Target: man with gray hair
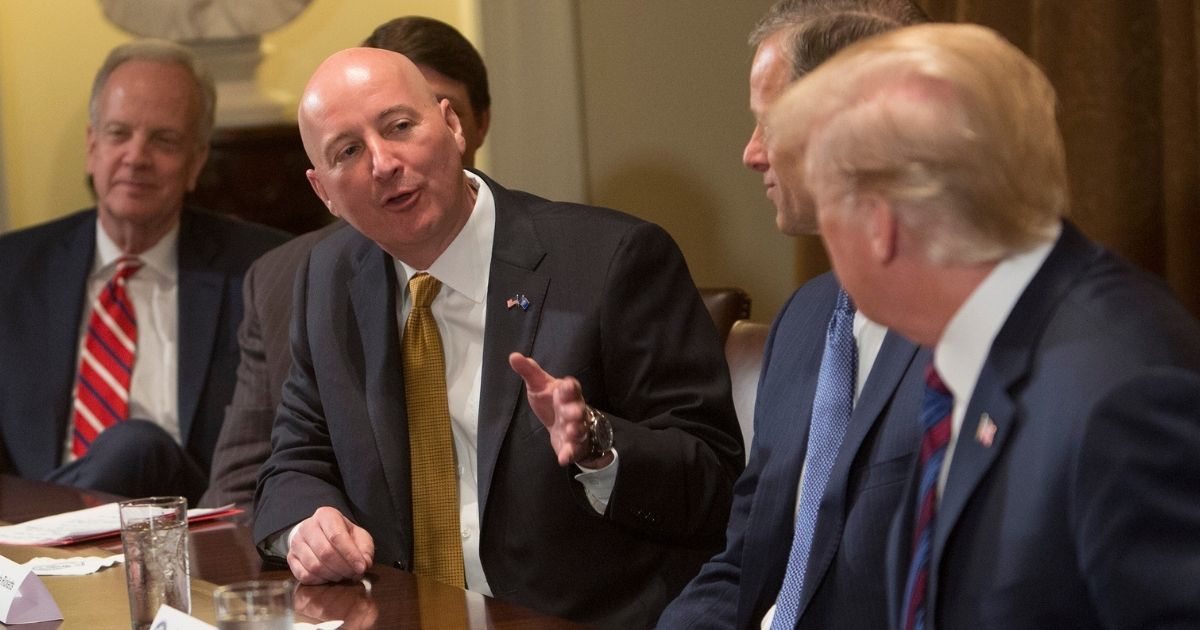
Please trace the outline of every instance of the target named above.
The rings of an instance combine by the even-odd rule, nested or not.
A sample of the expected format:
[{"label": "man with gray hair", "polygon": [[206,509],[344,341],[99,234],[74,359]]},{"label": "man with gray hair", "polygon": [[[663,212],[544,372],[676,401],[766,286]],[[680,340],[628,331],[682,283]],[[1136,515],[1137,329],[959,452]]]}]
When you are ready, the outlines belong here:
[{"label": "man with gray hair", "polygon": [[237,357],[235,334],[241,315],[240,285],[243,272],[254,258],[285,239],[280,232],[183,208],[184,194],[193,189],[206,159],[214,117],[215,92],[211,78],[190,51],[170,42],[147,40],[119,46],[111,52],[96,75],[92,90],[87,131],[87,170],[97,207],[0,238],[0,374],[0,471],[128,496],[177,493],[195,501],[203,491],[224,408],[232,394]]},{"label": "man with gray hair", "polygon": [[864,313],[934,351],[920,414],[922,445],[888,541],[889,615],[893,628],[1200,628],[1200,329],[1160,281],[1138,271],[1089,240],[1065,218],[1069,201],[1064,146],[1056,123],[1054,90],[1032,60],[989,29],[968,25],[926,25],[883,35],[846,50],[790,89],[768,114],[768,155],[791,190],[815,204],[821,233],[839,278]]},{"label": "man with gray hair", "polygon": [[[881,628],[887,626],[883,572],[886,529],[898,502],[902,481],[918,441],[914,417],[920,397],[920,356],[915,345],[857,313],[832,274],[824,274],[798,289],[776,319],[768,339],[755,408],[755,436],[747,469],[736,485],[724,551],[713,558],[660,619],[660,627],[763,628]],[[750,76],[750,108],[759,122],[746,146],[742,161],[763,176],[767,195],[775,205],[777,226],[785,235],[813,234],[817,228],[811,204],[797,204],[781,185],[762,142],[764,113],[793,80],[806,74],[838,50],[861,39],[925,19],[908,0],[783,0],[772,7],[755,28],[749,41],[756,49]]]}]

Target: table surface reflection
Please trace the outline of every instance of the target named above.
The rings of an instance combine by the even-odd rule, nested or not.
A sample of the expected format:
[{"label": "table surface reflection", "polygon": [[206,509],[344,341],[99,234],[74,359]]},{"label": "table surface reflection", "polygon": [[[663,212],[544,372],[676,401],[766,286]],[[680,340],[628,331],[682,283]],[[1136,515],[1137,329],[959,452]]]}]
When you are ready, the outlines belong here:
[{"label": "table surface reflection", "polygon": [[[576,624],[382,565],[371,567],[363,582],[297,587],[295,594],[296,619],[302,621],[345,619],[344,628],[510,628],[555,629],[580,628]],[[214,624],[211,593],[215,586],[250,579],[290,579],[288,569],[264,566],[252,542],[249,528],[234,522],[220,519],[192,525],[189,529],[192,584],[192,615]],[[128,627],[129,619],[124,570],[107,569],[88,576],[41,578],[64,613],[65,621],[15,626],[25,630]],[[0,520],[11,523],[115,501],[118,497],[0,474]],[[65,557],[81,555],[105,555],[121,552],[120,538],[115,537],[55,548],[0,546],[0,554],[20,563],[36,556]]]}]

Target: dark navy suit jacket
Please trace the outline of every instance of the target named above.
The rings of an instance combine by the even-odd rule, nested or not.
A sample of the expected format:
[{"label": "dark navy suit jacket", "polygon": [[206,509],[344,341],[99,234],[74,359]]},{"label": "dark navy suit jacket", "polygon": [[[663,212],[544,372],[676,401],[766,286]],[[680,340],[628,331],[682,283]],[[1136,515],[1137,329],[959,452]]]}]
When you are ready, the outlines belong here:
[{"label": "dark navy suit jacket", "polygon": [[[1200,628],[1200,327],[1158,281],[1120,261],[1067,224],[1057,244],[1016,304],[994,342],[969,403],[936,517],[928,596],[933,605],[933,629]],[[890,616],[894,627],[900,620],[904,575],[911,552],[915,490],[910,482],[889,541]],[[975,435],[985,413],[997,427],[989,447]]]},{"label": "dark navy suit jacket", "polygon": [[[786,569],[793,536],[798,486],[804,460],[815,391],[827,328],[839,287],[832,274],[825,274],[800,287],[777,317],[769,337],[756,402],[753,446],[747,469],[737,483],[725,550],[711,560],[659,620],[660,628],[755,628],[777,597]],[[823,496],[811,550],[798,627],[877,630],[886,626],[884,552],[887,531],[917,446],[919,409],[925,353],[897,335],[889,332],[862,391]]]},{"label": "dark navy suit jacket", "polygon": [[[716,333],[676,246],[662,228],[613,211],[549,201],[505,188],[486,178],[496,204],[495,236],[488,285],[477,447],[482,564],[494,596],[589,624],[615,628],[648,627],[704,561],[719,549],[736,478],[744,463],[741,439],[730,396],[730,381]],[[272,435],[272,454],[262,468],[255,503],[255,537],[257,542],[312,515],[319,506],[333,506],[373,535],[376,562],[412,565],[410,461],[396,304],[397,280],[392,257],[354,229],[338,229],[316,245],[297,273],[292,323],[292,366]],[[552,374],[578,377],[587,402],[611,416],[620,468],[606,513],[599,515],[588,504],[574,467],[559,467],[546,430],[528,406],[521,378],[510,368],[506,357],[513,351],[529,354]],[[529,308],[505,306],[517,294],[527,297]]]},{"label": "dark navy suit jacket", "polygon": [[[40,480],[60,465],[70,419],[77,367],[80,325],[86,309],[86,282],[93,263],[97,224],[94,209],[0,237],[0,365],[0,470]],[[238,356],[236,329],[242,317],[241,276],[255,258],[286,239],[286,234],[258,225],[187,209],[182,212],[178,242],[178,413],[182,445],[207,473],[225,408],[233,392]]]}]

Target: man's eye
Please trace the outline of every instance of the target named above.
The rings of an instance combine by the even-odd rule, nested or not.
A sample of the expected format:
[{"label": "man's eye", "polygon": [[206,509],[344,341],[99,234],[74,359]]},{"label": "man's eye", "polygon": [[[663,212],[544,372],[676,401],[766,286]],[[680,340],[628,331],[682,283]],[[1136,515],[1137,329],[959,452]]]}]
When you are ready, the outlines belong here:
[{"label": "man's eye", "polygon": [[166,135],[153,136],[154,143],[159,146],[169,150],[174,150],[179,148],[182,146],[183,142],[182,138],[176,136]]},{"label": "man's eye", "polygon": [[402,120],[393,124],[393,130],[401,132],[406,131],[410,129],[413,125],[411,121],[406,120]]},{"label": "man's eye", "polygon": [[109,129],[104,133],[107,139],[113,142],[121,142],[127,140],[131,135],[129,131],[125,129]]},{"label": "man's eye", "polygon": [[339,151],[336,157],[336,161],[341,161],[345,159],[350,158],[356,155],[360,152],[360,147],[357,145],[349,145]]}]

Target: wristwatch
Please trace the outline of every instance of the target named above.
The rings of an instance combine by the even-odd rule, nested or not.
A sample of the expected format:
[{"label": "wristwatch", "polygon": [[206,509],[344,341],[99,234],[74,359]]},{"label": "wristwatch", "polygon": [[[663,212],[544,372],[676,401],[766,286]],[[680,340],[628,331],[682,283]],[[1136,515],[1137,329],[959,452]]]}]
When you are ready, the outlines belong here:
[{"label": "wristwatch", "polygon": [[585,424],[588,436],[589,450],[585,456],[580,459],[583,461],[594,460],[605,456],[612,450],[613,436],[611,422],[603,413],[589,406],[585,406],[586,412]]}]

